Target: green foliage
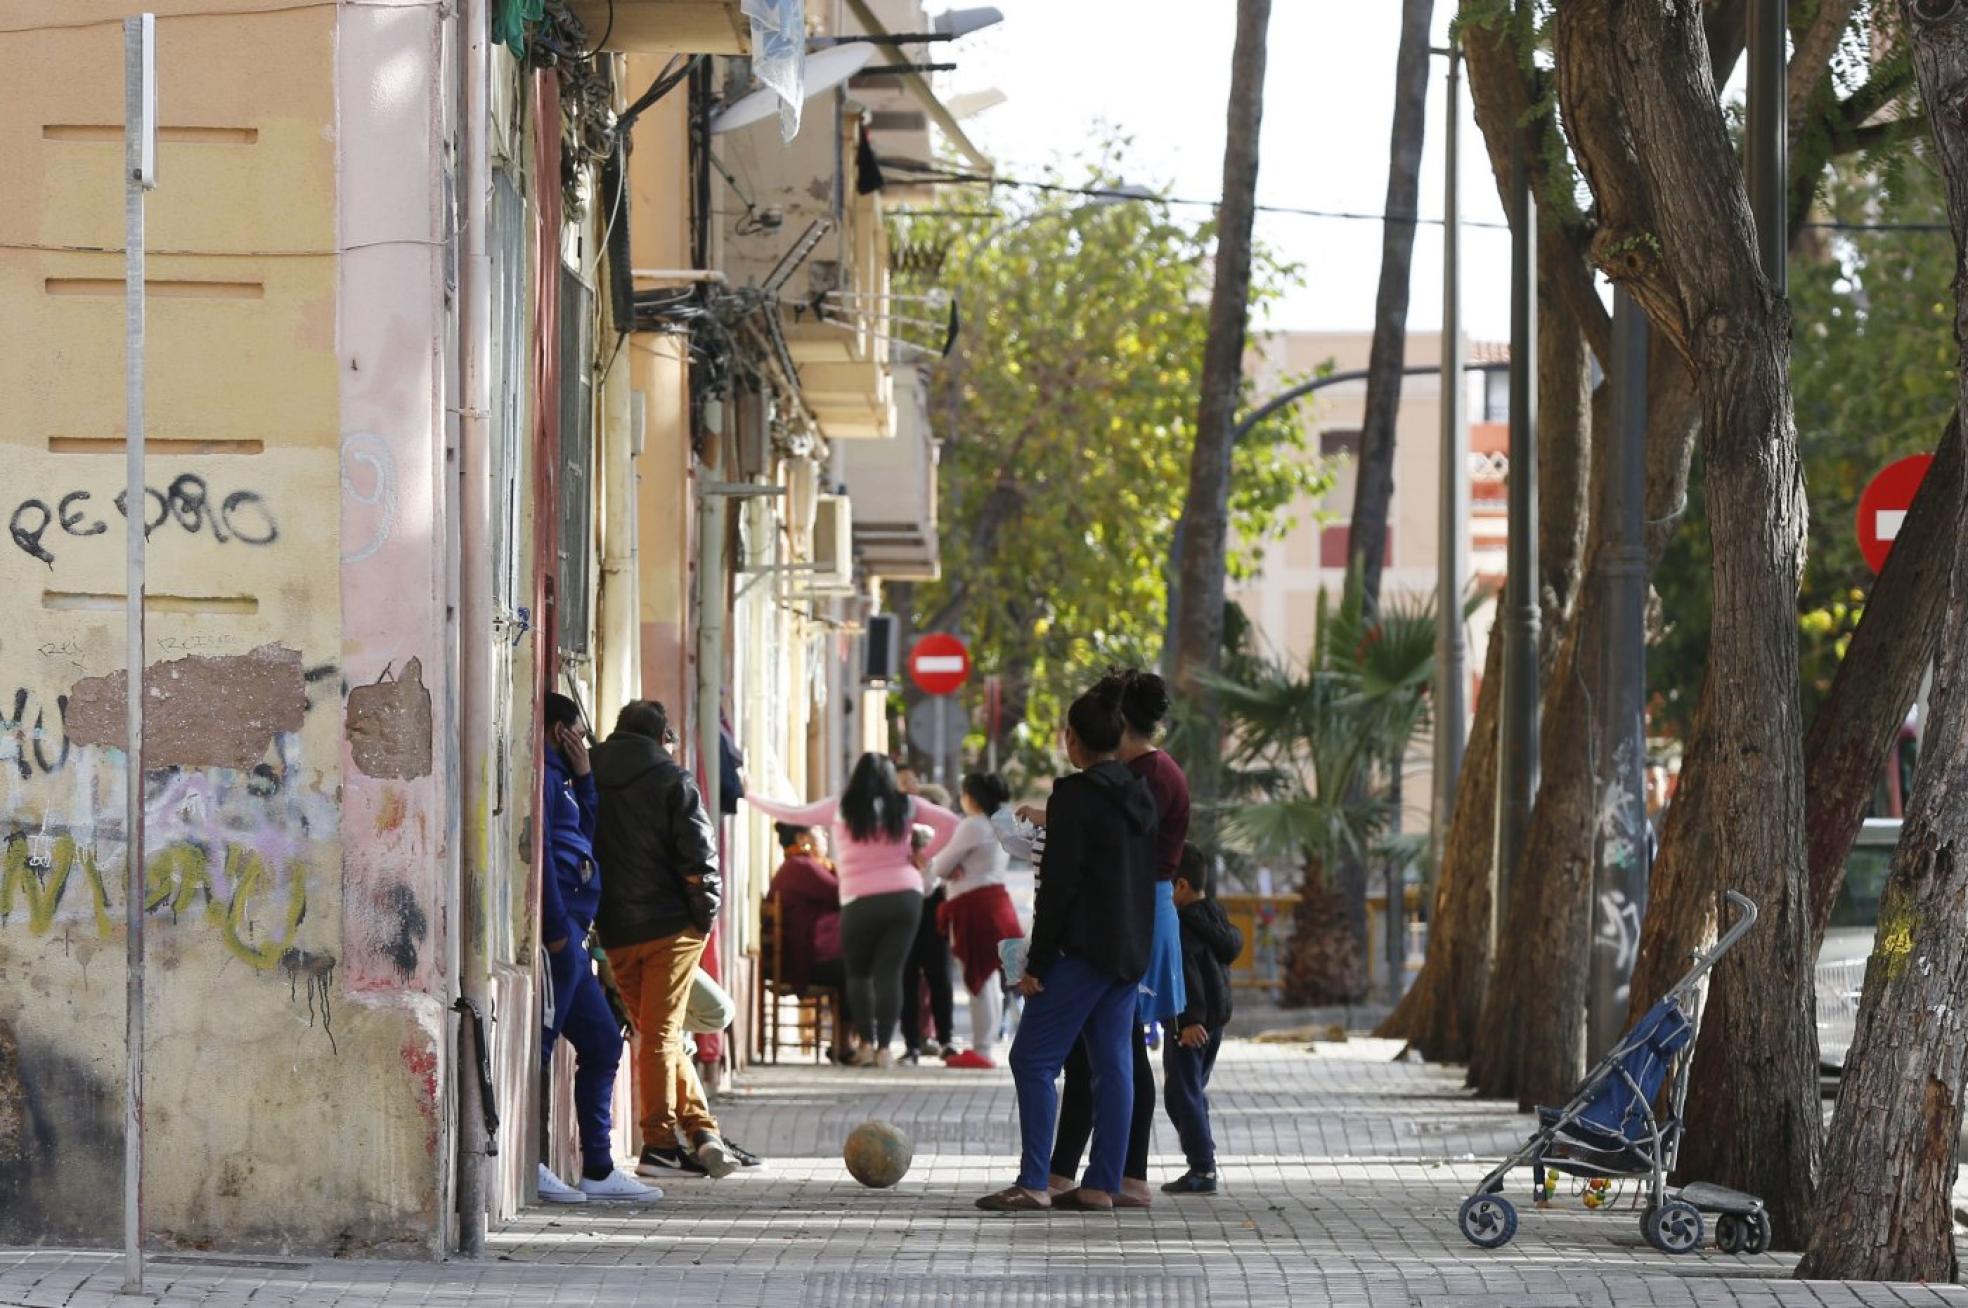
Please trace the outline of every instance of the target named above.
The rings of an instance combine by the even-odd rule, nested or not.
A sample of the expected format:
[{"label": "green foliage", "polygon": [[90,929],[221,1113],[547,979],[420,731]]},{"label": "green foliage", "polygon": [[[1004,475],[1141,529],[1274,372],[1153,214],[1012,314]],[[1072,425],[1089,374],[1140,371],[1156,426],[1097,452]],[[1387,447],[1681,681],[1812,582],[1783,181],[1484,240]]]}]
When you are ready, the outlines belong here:
[{"label": "green foliage", "polygon": [[[979,674],[1007,677],[1007,705],[1026,704],[1019,740],[1039,753],[1051,747],[1065,704],[1107,662],[1153,663],[1162,645],[1169,547],[1188,483],[1212,273],[1213,230],[1152,201],[1092,202],[1079,195],[1048,193],[1035,201],[1003,195],[959,214],[903,216],[894,225],[897,245],[944,251],[938,271],[898,277],[898,293],[953,295],[963,324],[955,350],[932,374],[931,414],[943,443],[939,476],[943,580],[915,587],[917,627],[939,622],[968,639]],[[1330,474],[1303,446],[1301,427],[1287,414],[1256,429],[1236,451],[1231,575],[1250,576],[1266,543],[1283,536],[1287,507],[1330,486]],[[1253,305],[1272,299],[1296,271],[1259,250],[1253,273]],[[1111,187],[1124,170],[1114,146],[1078,181]]]},{"label": "green foliage", "polygon": [[[1790,262],[1790,289],[1796,325],[1791,380],[1809,508],[1806,569],[1799,602],[1800,653],[1807,718],[1823,699],[1860,617],[1872,576],[1859,553],[1856,534],[1857,499],[1872,474],[1899,457],[1935,449],[1953,407],[1956,387],[1952,313],[1953,245],[1946,231],[1846,230],[1806,245]],[[1685,733],[1706,659],[1710,618],[1709,553],[1698,466],[1690,491],[1690,510],[1655,576],[1667,624],[1648,660],[1657,728]],[[1884,180],[1861,159],[1833,169],[1823,200],[1832,221],[1857,224],[1946,223],[1941,183],[1924,156],[1907,154]]]},{"label": "green foliage", "polygon": [[1223,834],[1232,846],[1252,855],[1294,858],[1312,866],[1331,867],[1343,856],[1383,856],[1397,816],[1393,781],[1408,747],[1427,727],[1436,627],[1433,603],[1424,596],[1385,596],[1377,619],[1367,620],[1354,590],[1331,612],[1322,594],[1314,647],[1303,662],[1252,653],[1235,662],[1235,674],[1210,679],[1220,699],[1231,744],[1226,760],[1229,806]]}]

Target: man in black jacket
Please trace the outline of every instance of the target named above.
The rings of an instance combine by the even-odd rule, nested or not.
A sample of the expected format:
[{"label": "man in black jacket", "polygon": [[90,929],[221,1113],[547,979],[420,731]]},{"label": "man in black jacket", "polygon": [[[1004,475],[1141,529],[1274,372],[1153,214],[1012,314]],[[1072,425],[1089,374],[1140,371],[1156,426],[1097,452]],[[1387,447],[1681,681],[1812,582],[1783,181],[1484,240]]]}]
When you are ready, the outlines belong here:
[{"label": "man in black jacket", "polygon": [[1166,1043],[1164,1054],[1165,1105],[1184,1151],[1189,1171],[1161,1187],[1169,1194],[1215,1194],[1217,1187],[1215,1148],[1210,1126],[1207,1090],[1226,1027],[1232,1015],[1232,993],[1228,968],[1242,952],[1244,938],[1210,895],[1214,878],[1210,862],[1194,845],[1186,845],[1173,890],[1179,916],[1187,1005],[1176,1022],[1177,1036]]},{"label": "man in black jacket", "polygon": [[675,739],[661,703],[637,700],[622,708],[611,736],[591,752],[600,803],[594,853],[605,872],[597,927],[619,988],[638,1029],[638,1071],[642,1098],[640,1176],[700,1170],[721,1178],[737,1168],[689,1064],[682,1031],[692,981],[717,916],[721,890],[714,828],[694,780],[665,747]]}]

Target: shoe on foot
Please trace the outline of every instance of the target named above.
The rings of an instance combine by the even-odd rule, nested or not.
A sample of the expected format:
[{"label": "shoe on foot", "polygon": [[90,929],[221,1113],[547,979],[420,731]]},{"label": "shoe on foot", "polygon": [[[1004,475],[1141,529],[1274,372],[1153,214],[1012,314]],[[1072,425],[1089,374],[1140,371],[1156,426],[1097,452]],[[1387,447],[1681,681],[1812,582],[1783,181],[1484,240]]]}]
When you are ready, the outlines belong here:
[{"label": "shoe on foot", "polygon": [[872,1046],[862,1045],[853,1050],[847,1060],[847,1065],[856,1068],[864,1068],[877,1066],[877,1058],[876,1053]]},{"label": "shoe on foot", "polygon": [[568,1185],[543,1163],[538,1166],[537,1192],[541,1203],[573,1205],[587,1203],[588,1196],[579,1189]]},{"label": "shoe on foot", "polygon": [[725,1137],[722,1141],[725,1150],[738,1164],[742,1168],[750,1169],[762,1167],[764,1160],[759,1156],[743,1148]]},{"label": "shoe on foot", "polygon": [[1175,1195],[1214,1195],[1218,1188],[1218,1180],[1215,1172],[1199,1173],[1192,1170],[1161,1186],[1163,1192]]},{"label": "shoe on foot", "polygon": [[941,1042],[933,1038],[928,1038],[923,1041],[919,1052],[924,1056],[937,1057],[941,1055],[944,1047]]},{"label": "shoe on foot", "polygon": [[894,1054],[885,1046],[874,1053],[873,1066],[882,1069],[892,1068],[895,1064]]},{"label": "shoe on foot", "polygon": [[719,1136],[710,1132],[702,1132],[697,1136],[693,1153],[696,1161],[712,1179],[723,1179],[737,1170],[740,1165]]},{"label": "shoe on foot", "polygon": [[973,1050],[964,1050],[945,1059],[945,1067],[960,1069],[994,1069],[997,1065],[994,1060]]},{"label": "shoe on foot", "polygon": [[679,1147],[664,1149],[648,1147],[641,1152],[635,1174],[644,1177],[658,1177],[666,1174],[705,1175],[708,1171],[693,1155]]},{"label": "shoe on foot", "polygon": [[619,1170],[614,1170],[605,1178],[599,1180],[584,1178],[580,1184],[580,1190],[590,1200],[598,1202],[652,1203],[664,1198],[661,1188],[644,1184]]}]

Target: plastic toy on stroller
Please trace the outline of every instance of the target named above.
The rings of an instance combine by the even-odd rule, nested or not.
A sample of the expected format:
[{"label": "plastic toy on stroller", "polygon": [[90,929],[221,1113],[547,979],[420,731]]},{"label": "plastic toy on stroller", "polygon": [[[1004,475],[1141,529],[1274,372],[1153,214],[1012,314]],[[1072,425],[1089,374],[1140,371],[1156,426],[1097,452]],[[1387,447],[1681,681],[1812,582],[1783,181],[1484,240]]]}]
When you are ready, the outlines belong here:
[{"label": "plastic toy on stroller", "polygon": [[[1754,924],[1758,909],[1748,898],[1731,890],[1726,898],[1737,910],[1737,919],[1706,953],[1697,952],[1692,969],[1633,1025],[1588,1075],[1570,1102],[1561,1109],[1538,1108],[1539,1131],[1520,1149],[1491,1171],[1460,1208],[1459,1227],[1467,1239],[1482,1248],[1498,1248],[1512,1240],[1519,1223],[1514,1205],[1502,1195],[1505,1174],[1528,1163],[1534,1170],[1534,1193],[1540,1203],[1547,1197],[1546,1172],[1588,1178],[1588,1202],[1612,1180],[1641,1180],[1650,1188],[1642,1220],[1642,1231],[1649,1244],[1668,1254],[1685,1254],[1700,1248],[1704,1235],[1703,1211],[1718,1213],[1717,1244],[1726,1253],[1760,1253],[1768,1247],[1772,1228],[1761,1199],[1724,1187],[1701,1182],[1670,1191],[1665,1178],[1675,1168],[1681,1137],[1688,1068],[1696,1024],[1689,1011],[1699,982]],[[1665,1117],[1655,1111],[1663,1084],[1667,1085]]]}]

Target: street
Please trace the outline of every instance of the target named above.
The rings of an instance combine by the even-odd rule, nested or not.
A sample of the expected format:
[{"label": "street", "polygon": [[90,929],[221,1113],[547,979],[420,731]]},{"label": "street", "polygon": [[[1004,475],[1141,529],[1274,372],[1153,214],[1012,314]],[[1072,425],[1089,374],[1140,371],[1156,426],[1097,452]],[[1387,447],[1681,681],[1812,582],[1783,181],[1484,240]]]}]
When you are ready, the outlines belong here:
[{"label": "street", "polygon": [[[1550,1212],[1527,1212],[1515,1243],[1495,1254],[1474,1249],[1455,1231],[1454,1210],[1483,1167],[1526,1133],[1525,1118],[1462,1091],[1460,1069],[1392,1062],[1394,1043],[1361,1038],[1312,1047],[1232,1041],[1219,1064],[1216,1109],[1225,1190],[1213,1199],[1159,1200],[1150,1211],[1109,1215],[990,1216],[973,1210],[971,1199],[1007,1181],[1017,1139],[1009,1074],[919,1069],[856,1072],[791,1064],[753,1069],[723,1112],[733,1137],[769,1156],[764,1173],[676,1183],[653,1209],[533,1209],[492,1234],[485,1263],[420,1264],[182,1256],[152,1263],[151,1286],[160,1303],[214,1305],[510,1304],[1039,1305],[1343,1304],[1374,1308],[1445,1306],[1968,1304],[1968,1289],[1789,1281],[1794,1255],[1730,1257],[1712,1249],[1676,1260],[1646,1247],[1625,1198],[1608,1211],[1587,1212],[1564,1185]],[[0,1305],[113,1305],[121,1264],[110,1255],[40,1249],[0,1252]],[[899,1124],[917,1143],[915,1166],[894,1191],[864,1190],[846,1176],[837,1151],[847,1130],[873,1116]],[[1174,1132],[1158,1121],[1152,1178],[1175,1174]]]}]

